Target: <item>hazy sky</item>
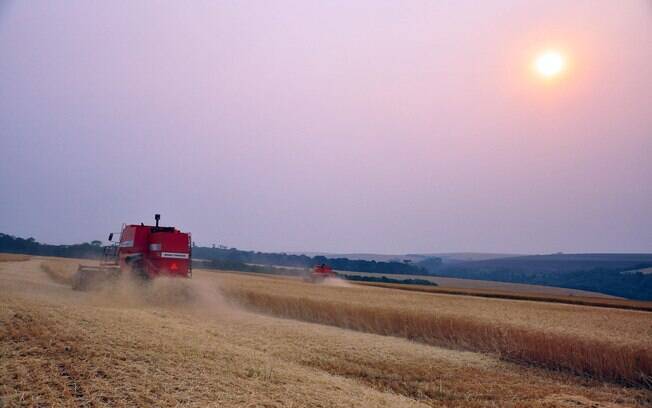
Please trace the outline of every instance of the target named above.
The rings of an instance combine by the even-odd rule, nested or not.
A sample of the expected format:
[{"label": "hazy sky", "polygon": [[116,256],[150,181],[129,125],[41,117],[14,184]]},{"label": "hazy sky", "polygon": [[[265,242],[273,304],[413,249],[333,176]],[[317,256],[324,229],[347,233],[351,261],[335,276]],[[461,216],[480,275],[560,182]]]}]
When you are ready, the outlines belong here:
[{"label": "hazy sky", "polygon": [[[387,253],[457,251],[543,252],[560,251],[652,251],[652,3],[643,0],[529,1],[232,1],[228,2],[70,1],[22,1],[0,3],[0,232],[56,243],[71,243],[104,237],[125,222],[149,221],[159,211],[164,222],[192,232],[195,242],[262,250],[371,251]],[[568,70],[558,79],[547,82],[533,73],[530,66],[537,53],[552,47],[567,56]]]}]

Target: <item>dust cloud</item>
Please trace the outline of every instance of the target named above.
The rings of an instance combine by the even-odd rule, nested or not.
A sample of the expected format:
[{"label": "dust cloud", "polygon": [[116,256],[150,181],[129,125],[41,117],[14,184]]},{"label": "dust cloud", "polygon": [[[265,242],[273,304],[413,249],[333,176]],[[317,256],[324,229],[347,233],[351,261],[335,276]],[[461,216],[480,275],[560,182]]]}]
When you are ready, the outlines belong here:
[{"label": "dust cloud", "polygon": [[344,279],[335,277],[336,278],[330,278],[330,277],[325,279],[322,283],[322,284],[326,286],[339,287],[353,287],[353,285]]},{"label": "dust cloud", "polygon": [[[128,308],[146,308],[151,307],[171,309],[209,316],[215,316],[234,313],[234,306],[225,301],[217,281],[213,279],[189,279],[166,277],[161,277],[147,281],[135,277],[129,273],[123,273],[116,279],[104,281],[97,289],[81,292],[77,292],[84,301],[96,306]],[[47,261],[41,263],[40,268],[53,282],[72,288],[73,277],[76,272],[77,265],[66,262]]]}]

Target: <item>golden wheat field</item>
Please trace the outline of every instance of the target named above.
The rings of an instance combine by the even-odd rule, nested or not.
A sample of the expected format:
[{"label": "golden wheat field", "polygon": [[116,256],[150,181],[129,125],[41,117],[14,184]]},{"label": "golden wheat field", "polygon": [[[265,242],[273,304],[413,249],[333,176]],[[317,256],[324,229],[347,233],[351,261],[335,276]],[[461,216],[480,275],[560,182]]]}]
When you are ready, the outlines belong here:
[{"label": "golden wheat field", "polygon": [[371,407],[640,407],[652,406],[650,375],[652,371],[652,313],[562,304],[402,291],[390,288],[353,285],[335,281],[318,286],[300,280],[198,270],[191,280],[157,280],[145,285],[124,280],[95,292],[75,292],[70,289],[70,278],[77,264],[90,261],[22,257],[0,261],[0,406],[64,406]]}]

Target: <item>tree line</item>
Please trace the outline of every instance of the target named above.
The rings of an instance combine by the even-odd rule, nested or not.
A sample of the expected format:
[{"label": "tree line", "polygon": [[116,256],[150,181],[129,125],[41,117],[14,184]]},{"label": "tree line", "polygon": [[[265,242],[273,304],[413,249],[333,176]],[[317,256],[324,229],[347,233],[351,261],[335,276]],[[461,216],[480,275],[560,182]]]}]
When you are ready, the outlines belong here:
[{"label": "tree line", "polygon": [[346,258],[330,258],[323,256],[314,256],[280,253],[270,253],[251,251],[245,251],[234,248],[193,247],[193,258],[212,260],[233,261],[248,264],[303,268],[310,268],[316,265],[327,264],[336,270],[373,273],[396,274],[425,275],[429,274],[425,267],[401,262],[382,262],[363,260],[354,260]]},{"label": "tree line", "polygon": [[22,238],[0,233],[0,252],[47,256],[74,258],[100,258],[103,252],[101,241],[93,241],[85,243],[70,245],[54,245],[39,243],[33,238]]},{"label": "tree line", "polygon": [[573,255],[527,256],[481,261],[472,261],[438,265],[419,264],[429,269],[431,275],[459,278],[531,284],[559,287],[597,292],[637,300],[652,300],[652,273],[641,272],[652,266],[652,254],[624,254],[590,255]]},{"label": "tree line", "polygon": [[[240,264],[239,268],[254,270],[259,265],[268,267],[310,268],[323,263],[329,265],[336,270],[372,273],[422,275],[429,274],[424,267],[400,262],[381,262],[362,260],[353,260],[346,258],[330,258],[322,256],[310,257],[306,255],[299,255],[283,253],[270,253],[240,250],[235,248],[216,248],[193,246],[191,255],[195,259],[203,259],[216,262],[214,264],[235,266]],[[101,258],[103,251],[100,241],[70,245],[53,245],[40,243],[33,238],[22,238],[0,233],[0,252],[28,254],[32,255],[51,256],[75,258]],[[250,266],[245,268],[242,264]]]}]

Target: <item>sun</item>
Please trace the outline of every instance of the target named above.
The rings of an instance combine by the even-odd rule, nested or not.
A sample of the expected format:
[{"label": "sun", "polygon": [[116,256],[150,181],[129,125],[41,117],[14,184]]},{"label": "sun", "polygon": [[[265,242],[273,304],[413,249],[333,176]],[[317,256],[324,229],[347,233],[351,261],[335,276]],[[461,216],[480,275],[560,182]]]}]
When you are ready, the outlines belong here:
[{"label": "sun", "polygon": [[554,50],[548,50],[539,54],[534,61],[534,69],[536,73],[545,78],[553,78],[559,76],[566,68],[567,64],[565,56],[559,52]]}]

